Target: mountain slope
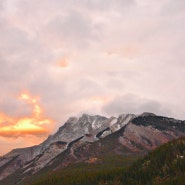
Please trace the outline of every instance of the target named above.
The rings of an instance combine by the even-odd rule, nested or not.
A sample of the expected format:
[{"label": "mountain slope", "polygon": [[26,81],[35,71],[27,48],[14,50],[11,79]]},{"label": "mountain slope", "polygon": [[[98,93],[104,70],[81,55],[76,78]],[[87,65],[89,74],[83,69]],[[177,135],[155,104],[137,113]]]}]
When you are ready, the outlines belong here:
[{"label": "mountain slope", "polygon": [[[45,141],[38,146],[22,149],[16,149],[6,155],[0,159],[0,178],[5,180],[0,183],[8,185],[6,180],[8,179],[9,184],[16,184],[16,181],[19,182],[26,178],[35,174],[55,171],[64,168],[73,164],[84,163],[89,163],[87,162],[96,163],[101,158],[103,158],[108,155],[120,156],[124,157],[142,155],[169,141],[180,137],[185,136],[185,121],[175,120],[175,119],[158,116],[150,113],[145,113],[138,116],[130,114],[125,115],[121,115],[117,118],[114,117],[108,118],[101,116],[90,116],[86,114],[83,115],[79,118],[72,117],[61,127],[60,127],[57,133],[51,136]],[[14,181],[9,182],[10,178],[14,178]]]},{"label": "mountain slope", "polygon": [[113,157],[110,161],[105,159],[109,166],[113,162],[118,166],[112,166],[112,165],[107,168],[100,163],[98,164],[89,164],[87,165],[80,163],[77,165],[71,165],[70,167],[58,170],[52,173],[46,174],[43,176],[37,176],[38,179],[35,179],[34,182],[25,183],[25,185],[82,185],[140,185],[144,184],[153,185],[184,185],[185,179],[185,138],[180,138],[167,143],[159,147],[144,157],[141,158],[129,167],[125,166],[125,160],[132,159],[127,157],[124,161],[123,158],[119,158],[119,163]]},{"label": "mountain slope", "polygon": [[[143,184],[149,184],[154,185],[152,184],[165,185],[183,185],[185,181],[185,138],[181,138],[176,140],[175,140],[164,145],[158,148],[132,166],[122,177],[122,181],[126,184],[134,185]],[[129,173],[129,178],[128,176]]]},{"label": "mountain slope", "polygon": [[121,115],[117,118],[114,117],[108,118],[98,115],[92,116],[84,114],[79,118],[73,117],[69,118],[65,124],[61,127],[59,129],[56,134],[49,136],[44,142],[39,145],[31,147],[19,149],[12,150],[11,152],[0,158],[0,180],[1,180],[12,174],[19,169],[23,169],[22,173],[29,173],[34,174],[45,166],[61,153],[70,148],[75,143],[80,139],[81,143],[92,142],[98,140],[103,137],[116,131],[122,127],[135,117],[135,115]]}]

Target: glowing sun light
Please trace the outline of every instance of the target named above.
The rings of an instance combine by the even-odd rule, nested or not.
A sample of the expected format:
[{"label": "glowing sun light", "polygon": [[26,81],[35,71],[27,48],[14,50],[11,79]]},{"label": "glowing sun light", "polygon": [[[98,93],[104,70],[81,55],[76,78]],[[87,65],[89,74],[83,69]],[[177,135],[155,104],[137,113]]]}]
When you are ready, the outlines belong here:
[{"label": "glowing sun light", "polygon": [[39,101],[38,103],[39,98],[32,97],[30,94],[26,93],[22,93],[18,98],[20,100],[22,100],[26,102],[30,107],[31,104],[32,110],[32,114],[28,116],[24,117],[16,118],[10,117],[9,115],[0,112],[0,136],[4,136],[13,137],[18,135],[21,136],[32,134],[33,135],[41,134],[45,134],[49,132],[49,128],[51,129],[52,124],[53,126],[53,120],[50,119],[45,116],[43,108],[39,105]]}]

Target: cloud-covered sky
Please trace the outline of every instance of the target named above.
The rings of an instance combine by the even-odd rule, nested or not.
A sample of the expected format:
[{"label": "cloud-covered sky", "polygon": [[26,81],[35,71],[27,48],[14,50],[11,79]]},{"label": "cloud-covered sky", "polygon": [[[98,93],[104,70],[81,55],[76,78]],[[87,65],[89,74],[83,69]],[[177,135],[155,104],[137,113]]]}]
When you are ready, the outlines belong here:
[{"label": "cloud-covered sky", "polygon": [[138,114],[146,111],[179,119],[185,119],[185,44],[185,0],[164,0],[158,1],[146,0],[41,0],[0,0],[0,146],[0,155],[13,148],[22,147],[38,144],[67,120],[69,116],[77,116],[82,113],[101,114],[108,116],[126,113],[133,113]]}]

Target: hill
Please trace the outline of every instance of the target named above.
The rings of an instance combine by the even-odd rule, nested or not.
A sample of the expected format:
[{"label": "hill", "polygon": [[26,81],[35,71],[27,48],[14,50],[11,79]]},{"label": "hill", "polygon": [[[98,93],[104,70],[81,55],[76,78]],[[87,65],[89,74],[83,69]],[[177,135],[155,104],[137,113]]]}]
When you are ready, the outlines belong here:
[{"label": "hill", "polygon": [[92,116],[85,114],[78,118],[74,117],[69,118],[65,124],[53,135],[49,136],[44,142],[39,145],[31,147],[15,149],[4,156],[0,158],[0,185],[20,185],[26,182],[30,183],[36,179],[40,179],[46,175],[57,174],[61,169],[61,173],[67,176],[72,172],[77,170],[78,177],[73,178],[77,180],[79,176],[88,173],[91,177],[93,173],[97,175],[103,173],[106,178],[105,172],[110,175],[109,171],[116,170],[116,172],[132,164],[138,157],[143,156],[163,144],[175,139],[185,136],[185,121],[155,115],[151,113],[144,113],[140,115],[123,114],[118,117],[112,117],[108,118],[98,115]]},{"label": "hill", "polygon": [[[38,182],[28,183],[25,184],[29,185],[144,185],[184,185],[185,179],[185,138],[181,138],[176,140],[175,140],[161,146],[144,157],[140,158],[133,164],[129,167],[125,167],[125,162],[129,159],[122,160],[116,159],[117,163],[119,160],[119,165],[112,165],[107,168],[105,166],[100,168],[100,164],[98,165],[87,165],[79,164],[76,166],[72,166],[64,170],[60,170],[50,174],[43,176]],[[106,163],[107,161],[110,166],[111,162],[106,159]],[[115,161],[111,159],[114,164]]]}]

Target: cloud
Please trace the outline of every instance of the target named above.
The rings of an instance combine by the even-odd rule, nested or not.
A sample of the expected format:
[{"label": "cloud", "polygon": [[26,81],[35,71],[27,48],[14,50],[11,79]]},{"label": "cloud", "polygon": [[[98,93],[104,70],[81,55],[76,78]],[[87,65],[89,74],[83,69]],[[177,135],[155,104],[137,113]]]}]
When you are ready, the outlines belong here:
[{"label": "cloud", "polygon": [[4,0],[0,1],[0,10],[2,10],[4,5]]},{"label": "cloud", "polygon": [[44,36],[49,38],[52,39],[56,47],[62,47],[60,46],[74,48],[79,50],[80,48],[84,49],[88,47],[92,41],[93,40],[97,40],[99,36],[98,35],[98,31],[99,33],[98,27],[92,23],[92,20],[88,15],[84,17],[83,13],[76,11],[72,10],[66,15],[57,15],[46,24],[44,30],[45,30],[45,34]]},{"label": "cloud", "polygon": [[[105,1],[93,0],[70,1],[62,0],[36,0],[32,1],[26,0],[7,0],[0,2],[0,89],[1,93],[0,102],[0,113],[6,117],[8,121],[1,123],[0,129],[5,126],[13,126],[22,118],[33,118],[33,111],[36,104],[31,104],[25,100],[17,99],[17,95],[21,92],[37,96],[40,98],[37,103],[44,113],[41,120],[50,119],[55,125],[51,132],[47,126],[39,125],[32,120],[31,124],[41,127],[41,134],[53,133],[60,126],[72,115],[78,115],[85,112],[92,114],[100,114],[105,113],[111,115],[121,113],[149,111],[177,118],[184,119],[184,80],[185,70],[184,57],[185,39],[184,35],[185,29],[184,1],[179,0],[175,1],[169,0],[156,1],[138,0],[109,0]],[[28,137],[27,132],[23,132],[15,139],[20,140],[21,146],[25,146],[20,137]],[[45,136],[31,135],[36,143],[36,137],[39,141]],[[46,133],[42,132],[42,128],[46,129]],[[13,119],[12,123],[8,118]]]},{"label": "cloud", "polygon": [[140,114],[144,112],[150,112],[154,113],[158,115],[165,115],[163,116],[173,115],[173,109],[167,108],[167,107],[164,102],[162,103],[159,102],[151,99],[149,99],[132,94],[127,94],[122,96],[121,96],[114,98],[114,99],[103,106],[103,112],[109,115],[110,114],[118,115],[124,113],[125,114],[129,113]]},{"label": "cloud", "polygon": [[17,137],[1,137],[0,135],[0,144],[1,146],[0,155],[6,154],[8,152],[12,149],[18,148],[25,147],[33,146],[39,144],[45,139],[47,138],[47,136],[39,135],[39,137],[34,135],[27,135],[29,136]]},{"label": "cloud", "polygon": [[108,0],[105,2],[106,1],[90,0],[91,1],[85,0],[83,0],[79,3],[74,4],[81,7],[83,7],[85,9],[91,10],[92,12],[92,10],[97,12],[101,11],[99,12],[105,12],[114,10],[116,11],[125,10],[129,8],[131,6],[136,4],[135,0],[117,0],[113,2],[114,1]]},{"label": "cloud", "polygon": [[31,114],[19,117],[17,113],[16,117],[12,117],[2,112],[0,112],[0,136],[3,137],[23,137],[29,135],[33,135],[38,136],[47,135],[50,131],[48,130],[52,128],[53,121],[50,119],[45,117],[43,110],[38,103],[39,98],[35,97],[33,97],[27,93],[21,93],[18,99],[21,100],[25,101],[27,106],[31,106],[32,110]]},{"label": "cloud", "polygon": [[[9,126],[1,127],[0,134],[1,137],[6,137],[10,138],[11,137],[15,138],[20,137],[24,137],[29,135],[33,136],[32,135],[40,137],[41,136],[47,136],[49,133],[50,132],[45,129],[41,127],[33,125],[32,123],[26,122],[30,120],[25,119],[21,121],[25,122],[24,123],[20,125],[21,124],[16,124],[16,126]],[[23,127],[25,128],[20,128]]]},{"label": "cloud", "polygon": [[58,66],[62,68],[65,68],[69,66],[69,63],[66,58],[64,58],[60,59],[57,63],[57,67]]},{"label": "cloud", "polygon": [[0,100],[0,102],[1,112],[8,113],[8,114],[10,117],[14,117],[19,116],[19,117],[28,115],[32,113],[32,108],[31,106],[27,106],[25,102],[21,102],[18,100],[16,100],[14,96],[10,96],[9,98]]}]

